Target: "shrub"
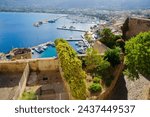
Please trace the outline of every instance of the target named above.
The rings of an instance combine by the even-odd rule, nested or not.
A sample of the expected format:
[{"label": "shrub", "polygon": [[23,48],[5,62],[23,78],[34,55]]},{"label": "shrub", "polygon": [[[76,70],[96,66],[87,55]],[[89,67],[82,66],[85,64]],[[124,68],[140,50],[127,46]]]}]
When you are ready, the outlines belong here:
[{"label": "shrub", "polygon": [[114,47],[116,43],[115,36],[111,31],[109,28],[105,28],[101,31],[101,35],[100,33],[101,37],[100,41],[110,48],[113,48]]},{"label": "shrub", "polygon": [[[106,28],[105,28],[101,31],[100,35],[101,37],[100,41],[110,48],[112,49],[113,48],[116,46],[118,46],[116,41],[119,39],[122,39],[122,35],[114,35],[111,30],[112,29]],[[121,44],[121,46],[122,46],[122,45]]]},{"label": "shrub", "polygon": [[115,35],[114,38],[114,40],[122,39],[122,35]]},{"label": "shrub", "polygon": [[110,62],[113,67],[119,64],[120,64],[120,49],[121,48],[117,47],[114,49],[109,49],[109,50],[105,52],[104,59]]},{"label": "shrub", "polygon": [[114,79],[114,76],[112,75],[108,76],[110,77],[105,77],[105,79],[103,79],[104,82],[107,87],[109,87]]},{"label": "shrub", "polygon": [[98,66],[97,67],[94,71],[95,74],[99,76],[102,76],[102,78],[104,74],[105,75],[109,69],[110,67],[110,63],[108,61],[104,60],[100,63],[102,64],[98,64],[100,65]]},{"label": "shrub", "polygon": [[92,34],[85,33],[84,38],[89,42],[93,41],[92,40]]},{"label": "shrub", "polygon": [[37,100],[37,98],[36,93],[32,91],[28,92],[25,91],[22,95],[23,96],[19,99],[24,100]]},{"label": "shrub", "polygon": [[101,76],[101,73],[105,71],[110,65],[111,64],[107,61],[102,58],[104,57],[101,57],[97,51],[92,48],[91,48],[87,50],[87,56],[85,57],[85,61],[86,69],[87,71],[99,76]]},{"label": "shrub", "polygon": [[96,67],[97,69],[97,65],[98,67],[100,63],[101,65],[102,59],[101,55],[99,55],[97,51],[92,48],[90,48],[87,50],[87,54],[86,52],[87,56],[86,55],[85,60],[86,70],[90,72],[92,72]]},{"label": "shrub", "polygon": [[120,47],[124,53],[125,49],[124,47],[125,45],[125,41],[122,39],[118,39],[116,42],[116,46]]},{"label": "shrub", "polygon": [[70,88],[71,93],[74,98],[79,99],[86,99],[86,86],[84,80],[86,77],[86,75],[82,68],[82,63],[80,59],[78,59],[76,51],[70,46],[68,42],[62,39],[57,39],[55,42],[56,47],[58,55],[58,57],[60,61],[62,70],[64,74],[64,77]]},{"label": "shrub", "polygon": [[93,83],[100,83],[100,81],[101,77],[94,77],[93,79]]},{"label": "shrub", "polygon": [[93,83],[89,88],[90,91],[93,92],[101,92],[102,90],[102,86],[98,83]]},{"label": "shrub", "polygon": [[126,53],[125,59],[125,63],[127,67],[126,71],[124,72],[132,79],[139,78],[139,73],[145,76],[149,77],[150,75],[150,68],[149,70],[150,66],[150,30],[149,32],[141,33],[135,37],[131,38],[130,40],[126,42],[125,49],[125,55]]}]

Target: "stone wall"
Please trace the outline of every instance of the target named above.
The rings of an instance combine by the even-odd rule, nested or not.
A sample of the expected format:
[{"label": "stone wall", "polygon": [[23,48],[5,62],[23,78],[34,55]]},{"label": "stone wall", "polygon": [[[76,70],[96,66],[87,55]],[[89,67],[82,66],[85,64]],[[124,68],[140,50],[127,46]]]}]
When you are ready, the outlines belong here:
[{"label": "stone wall", "polygon": [[20,97],[21,97],[26,87],[26,84],[29,76],[30,70],[28,63],[25,68],[22,76],[20,80],[19,85],[14,97],[12,98],[15,100],[16,100]]},{"label": "stone wall", "polygon": [[141,32],[145,32],[150,31],[150,19],[138,18],[127,18],[125,22],[122,27],[123,37],[126,39],[130,39],[130,38],[135,36]]},{"label": "stone wall", "polygon": [[47,70],[54,71],[59,70],[58,64],[58,60],[57,59],[49,58],[47,59],[28,59],[24,60],[10,61],[0,62],[0,72],[20,72],[24,71],[24,69],[27,63],[29,63],[29,68],[30,66],[31,71],[49,71]]},{"label": "stone wall", "polygon": [[[68,85],[63,76],[63,72],[62,71],[60,66],[59,68],[59,64],[57,59],[32,59],[30,60],[24,60],[14,61],[4,62],[0,62],[0,72],[6,72],[4,73],[11,72],[15,72],[13,73],[20,71],[24,71],[24,72],[21,78],[19,85],[19,87],[14,98],[15,99],[17,99],[23,92],[26,86],[27,79],[30,71],[34,71],[37,72],[38,70],[41,71],[55,71],[60,70],[60,73],[64,84],[68,94],[66,95],[70,96],[66,98],[73,99],[74,99],[72,95],[70,93],[70,89]],[[103,92],[102,92],[98,98],[99,99],[107,99],[111,95],[113,88],[114,88],[117,81],[123,69],[123,64],[122,64],[118,66],[114,75],[115,77],[115,78],[110,87],[108,88]]]},{"label": "stone wall", "polygon": [[[50,91],[50,94],[42,95],[42,97],[38,99],[52,99],[50,98],[59,99],[67,99],[69,98],[65,88],[63,82],[59,73],[59,67],[58,60],[54,58],[44,58],[42,59],[28,59],[13,61],[6,61],[0,62],[0,73],[14,73],[14,74],[19,72],[23,72],[23,73],[20,80],[17,85],[18,86],[15,92],[15,94],[12,99],[14,99],[15,100],[20,98],[25,90],[26,86],[27,86],[27,82],[30,77],[31,73],[36,72],[36,74],[38,74],[36,83],[40,83],[37,85],[41,85],[46,86],[44,85],[49,84],[51,85],[47,87],[49,88],[53,87],[52,88],[55,92],[53,95]],[[51,89],[47,90],[41,91],[43,92],[47,92],[52,90],[49,90]],[[43,80],[44,77],[49,79],[48,80],[48,81]],[[59,87],[58,85],[59,83]]]},{"label": "stone wall", "polygon": [[124,67],[124,66],[125,65],[121,64],[119,65],[118,65],[113,75],[115,76],[115,77],[111,84],[108,88],[104,89],[106,90],[100,94],[98,98],[100,100],[105,100],[110,98],[108,97],[110,97],[115,86],[117,82],[120,77],[121,74]]},{"label": "stone wall", "polygon": [[28,53],[27,53],[15,55],[11,58],[14,60],[21,59],[31,59],[32,57],[32,53],[30,52]]},{"label": "stone wall", "polygon": [[0,73],[14,72],[15,73],[24,71],[25,65],[26,67],[27,62],[21,61],[6,61],[4,62],[0,62]]},{"label": "stone wall", "polygon": [[102,55],[106,52],[109,48],[99,41],[96,41],[94,44],[93,48],[96,50]]},{"label": "stone wall", "polygon": [[32,71],[38,71],[36,70],[43,71],[58,71],[59,70],[58,61],[57,59],[50,58],[48,59],[39,59],[33,60],[35,59],[31,60],[30,60],[29,64]]}]

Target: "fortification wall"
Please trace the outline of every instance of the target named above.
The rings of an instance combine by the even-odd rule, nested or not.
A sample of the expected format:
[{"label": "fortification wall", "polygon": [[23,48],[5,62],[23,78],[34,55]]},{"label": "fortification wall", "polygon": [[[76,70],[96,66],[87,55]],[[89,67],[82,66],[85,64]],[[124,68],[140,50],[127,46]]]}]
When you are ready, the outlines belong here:
[{"label": "fortification wall", "polygon": [[109,87],[105,89],[105,91],[100,94],[98,98],[98,99],[103,100],[109,99],[109,98],[112,94],[112,92],[117,82],[120,77],[121,74],[124,67],[125,66],[121,63],[122,64],[118,65],[114,73],[115,78],[114,79]]},{"label": "fortification wall", "polygon": [[31,72],[32,71],[55,71],[59,70],[58,64],[58,60],[57,59],[49,58],[47,59],[28,59],[24,60],[10,61],[0,62],[0,72],[20,72],[24,71],[24,69],[28,62],[29,64]]},{"label": "fortification wall", "polygon": [[124,39],[125,38],[126,39],[130,39],[130,38],[135,36],[141,32],[145,32],[150,31],[150,19],[138,18],[127,18],[124,24],[123,25],[122,30]]},{"label": "fortification wall", "polygon": [[31,59],[32,57],[32,53],[30,51],[29,53],[21,54],[20,54],[13,56],[12,60],[13,58],[13,60],[22,59]]},{"label": "fortification wall", "polygon": [[21,97],[26,87],[26,84],[29,76],[30,70],[28,63],[25,68],[22,76],[19,83],[19,86],[16,92],[14,97],[12,98],[15,100],[16,100],[20,97]]}]

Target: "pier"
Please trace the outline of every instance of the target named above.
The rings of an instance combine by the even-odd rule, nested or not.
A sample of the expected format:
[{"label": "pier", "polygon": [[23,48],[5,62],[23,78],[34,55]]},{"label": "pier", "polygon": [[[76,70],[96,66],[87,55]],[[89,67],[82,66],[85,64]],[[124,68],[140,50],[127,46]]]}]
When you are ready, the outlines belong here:
[{"label": "pier", "polygon": [[56,28],[59,30],[63,30],[74,31],[83,32],[87,32],[87,31],[79,29],[73,29],[67,28],[60,27]]},{"label": "pier", "polygon": [[68,16],[62,16],[54,19],[44,19],[40,21],[34,23],[33,26],[38,27],[43,24],[50,23],[54,23],[61,18],[66,17]]},{"label": "pier", "polygon": [[72,39],[68,38],[70,39],[64,39],[67,41],[83,41],[83,39],[78,39],[72,38],[74,39],[70,38]]}]

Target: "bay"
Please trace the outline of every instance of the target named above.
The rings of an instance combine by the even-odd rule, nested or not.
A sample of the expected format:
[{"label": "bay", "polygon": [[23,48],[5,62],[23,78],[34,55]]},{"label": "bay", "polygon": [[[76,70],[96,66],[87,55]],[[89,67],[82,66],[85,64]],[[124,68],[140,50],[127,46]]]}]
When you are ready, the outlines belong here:
[{"label": "bay", "polygon": [[[73,26],[77,28],[78,29],[88,30],[92,24],[84,23],[73,23],[72,20],[68,19],[67,17],[63,17],[58,20],[54,23],[51,23],[43,24],[39,27],[37,27],[33,26],[34,23],[40,21],[44,19],[54,19],[63,16],[68,16],[65,14],[59,14],[39,13],[29,13],[11,12],[0,12],[0,52],[8,53],[8,52],[14,48],[26,48],[36,46],[43,43],[50,41],[54,41],[57,38],[62,38],[67,39],[71,37],[74,38],[81,38],[81,36],[83,33],[84,32],[80,32],[61,30],[56,29],[59,27],[65,26],[68,27]],[[54,52],[56,52],[55,49]]]}]

